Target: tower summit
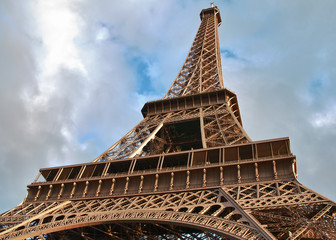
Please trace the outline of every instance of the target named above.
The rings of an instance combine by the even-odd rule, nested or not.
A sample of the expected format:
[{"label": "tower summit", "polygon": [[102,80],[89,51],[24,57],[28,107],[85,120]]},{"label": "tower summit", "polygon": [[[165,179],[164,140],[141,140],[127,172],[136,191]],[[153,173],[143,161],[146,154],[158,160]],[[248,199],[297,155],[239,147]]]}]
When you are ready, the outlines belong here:
[{"label": "tower summit", "polygon": [[212,91],[224,88],[223,81],[218,34],[218,27],[221,23],[220,13],[217,7],[211,7],[213,8],[203,9],[200,14],[201,23],[187,57],[179,73],[171,86],[163,98],[169,98]]},{"label": "tower summit", "polygon": [[218,27],[222,21],[217,7],[213,6],[200,12],[201,23],[184,64],[168,91],[161,100],[148,102],[141,108],[144,119],[117,142],[90,163],[41,169],[35,181],[28,186],[27,196],[20,205],[0,215],[1,232],[0,239],[148,239],[315,239],[336,239],[336,204],[299,183],[297,178],[296,157],[291,152],[289,138],[284,138],[260,141],[252,141],[243,128],[236,94],[228,89],[224,88],[218,35]]}]

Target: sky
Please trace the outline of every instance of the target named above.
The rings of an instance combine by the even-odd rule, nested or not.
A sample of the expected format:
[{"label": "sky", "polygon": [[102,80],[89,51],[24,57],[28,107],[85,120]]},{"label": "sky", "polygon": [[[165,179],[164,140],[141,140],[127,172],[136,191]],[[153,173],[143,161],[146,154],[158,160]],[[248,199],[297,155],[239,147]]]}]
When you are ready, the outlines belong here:
[{"label": "sky", "polygon": [[[200,23],[199,14],[202,9],[210,6],[209,1],[199,0],[141,0],[101,0],[97,1],[81,0],[56,0],[52,1],[34,0],[0,1],[0,204],[0,212],[13,208],[25,198],[27,185],[34,181],[40,168],[87,162],[91,161],[118,140],[142,119],[140,110],[146,101],[161,99],[178,73],[186,57]],[[292,152],[297,156],[298,178],[301,183],[335,201],[336,197],[336,97],[336,1],[295,0],[289,1],[259,0],[257,5],[253,0],[220,0],[214,1],[221,11],[222,23],[219,29],[220,46],[225,87],[237,93],[244,128],[254,141],[284,137],[290,137]]]}]

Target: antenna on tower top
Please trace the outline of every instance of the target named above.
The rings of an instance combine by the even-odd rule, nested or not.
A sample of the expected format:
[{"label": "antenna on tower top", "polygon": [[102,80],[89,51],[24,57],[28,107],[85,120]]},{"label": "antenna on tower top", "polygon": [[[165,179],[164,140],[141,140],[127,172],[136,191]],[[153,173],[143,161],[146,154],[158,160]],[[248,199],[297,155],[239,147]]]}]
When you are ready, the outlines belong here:
[{"label": "antenna on tower top", "polygon": [[212,9],[214,6],[214,2],[211,2],[210,4]]}]

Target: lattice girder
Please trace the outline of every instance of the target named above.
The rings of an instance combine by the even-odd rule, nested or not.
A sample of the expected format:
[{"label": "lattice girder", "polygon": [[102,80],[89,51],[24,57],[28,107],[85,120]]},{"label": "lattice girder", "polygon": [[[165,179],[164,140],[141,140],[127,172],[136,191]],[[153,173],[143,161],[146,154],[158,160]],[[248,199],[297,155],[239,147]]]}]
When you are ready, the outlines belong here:
[{"label": "lattice girder", "polygon": [[187,57],[178,75],[170,88],[165,95],[164,98],[171,98],[186,95],[196,94],[204,92],[217,90],[223,88],[223,83],[219,49],[218,32],[217,28],[220,23],[220,15],[217,7],[202,11],[201,15],[202,21]]},{"label": "lattice girder", "polygon": [[157,109],[155,114],[146,114],[152,110],[147,107],[144,120],[143,120],[116,143],[108,149],[100,156],[93,161],[104,161],[114,159],[122,159],[137,156],[145,156],[169,151],[167,146],[164,149],[164,142],[169,142],[169,140],[158,136],[158,132],[166,125],[188,120],[195,120],[199,119],[201,132],[204,132],[203,139],[203,147],[210,147],[245,143],[251,141],[242,126],[240,120],[240,115],[235,113],[238,110],[236,100],[232,101],[236,97],[233,93],[225,89],[215,93],[217,94],[216,99],[217,104],[210,104],[210,96],[201,97],[205,99],[198,104],[192,104],[195,106],[190,109],[186,101],[185,106],[178,107],[182,110],[174,110],[171,107],[169,112],[160,113]]},{"label": "lattice girder", "polygon": [[268,230],[274,234],[278,239],[299,239],[307,237],[309,234],[313,236],[312,239],[335,239],[336,235],[336,204],[324,197],[295,181],[275,181],[269,182],[237,185],[232,187],[228,186],[224,188],[228,193],[234,199],[245,209],[249,211],[262,224],[267,225]]},{"label": "lattice girder", "polygon": [[[194,150],[121,160],[116,160],[45,169],[41,169],[41,176],[45,177],[45,181],[36,181],[28,186],[28,194],[25,202],[37,202],[99,198],[124,195],[135,195],[143,193],[160,192],[172,192],[185,189],[194,189],[202,187],[212,187],[243,183],[255,184],[256,181],[295,179],[296,175],[293,171],[295,167],[295,158],[287,148],[289,140],[285,138],[245,144]],[[268,191],[260,191],[258,194],[265,198],[274,196]],[[281,185],[276,191],[284,191],[285,187]],[[260,189],[269,188],[269,186],[259,185]]]},{"label": "lattice girder", "polygon": [[8,230],[0,234],[0,239],[6,239],[9,237],[13,239],[21,239],[61,231],[66,227],[68,229],[101,224],[103,222],[139,222],[164,223],[189,227],[194,227],[215,233],[225,237],[236,239],[272,239],[269,233],[253,222],[253,219],[246,213],[224,192],[220,189],[216,190],[206,190],[182,192],[174,194],[162,194],[142,196],[113,198],[100,200],[72,201],[66,201],[56,206],[52,209],[38,214]]}]

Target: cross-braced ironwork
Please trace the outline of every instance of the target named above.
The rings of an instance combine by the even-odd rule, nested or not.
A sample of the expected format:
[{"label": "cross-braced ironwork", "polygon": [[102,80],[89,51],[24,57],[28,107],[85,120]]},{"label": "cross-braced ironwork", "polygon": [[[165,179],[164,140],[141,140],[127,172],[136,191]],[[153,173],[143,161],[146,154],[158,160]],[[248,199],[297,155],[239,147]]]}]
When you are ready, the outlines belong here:
[{"label": "cross-braced ironwork", "polygon": [[34,182],[28,186],[28,192],[24,201],[18,206],[0,215],[1,232],[0,239],[196,239],[336,239],[336,204],[330,200],[309,189],[298,182],[296,170],[296,157],[291,153],[289,139],[284,138],[253,142],[243,129],[236,94],[223,87],[217,27],[222,23],[219,11],[216,6],[201,11],[201,24],[186,60],[169,90],[161,100],[146,103],[142,110],[144,119],[116,143],[90,163],[42,169]]}]

